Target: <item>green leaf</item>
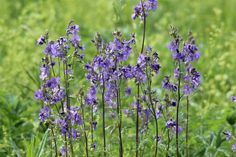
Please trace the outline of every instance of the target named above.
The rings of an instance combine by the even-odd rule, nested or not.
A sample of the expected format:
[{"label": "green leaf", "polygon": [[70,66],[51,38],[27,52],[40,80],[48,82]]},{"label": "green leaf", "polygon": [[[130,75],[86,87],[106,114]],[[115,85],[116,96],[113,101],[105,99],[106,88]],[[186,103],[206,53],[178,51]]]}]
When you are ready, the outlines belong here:
[{"label": "green leaf", "polygon": [[47,139],[48,139],[49,131],[49,129],[47,129],[45,133],[41,142],[40,143],[39,148],[37,152],[36,157],[41,157],[43,154]]}]

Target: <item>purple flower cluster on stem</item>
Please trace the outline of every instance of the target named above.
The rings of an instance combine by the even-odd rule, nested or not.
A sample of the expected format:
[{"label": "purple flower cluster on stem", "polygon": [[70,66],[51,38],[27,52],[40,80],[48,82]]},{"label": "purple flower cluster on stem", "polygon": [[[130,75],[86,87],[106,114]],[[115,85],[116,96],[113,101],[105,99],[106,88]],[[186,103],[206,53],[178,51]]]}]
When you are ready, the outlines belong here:
[{"label": "purple flower cluster on stem", "polygon": [[[135,125],[135,151],[136,157],[144,155],[145,149],[140,149],[142,137],[149,136],[148,132],[150,123],[155,125],[155,132],[152,138],[155,145],[153,152],[154,156],[158,156],[159,143],[163,142],[165,138],[162,134],[162,131],[168,135],[167,141],[166,156],[169,156],[169,151],[172,135],[174,134],[176,138],[176,155],[179,156],[179,136],[183,129],[180,125],[180,103],[182,99],[186,97],[187,103],[186,146],[186,155],[189,156],[188,143],[189,109],[189,99],[192,94],[200,84],[200,74],[192,64],[200,58],[200,53],[190,32],[188,41],[181,43],[182,41],[175,28],[172,28],[172,35],[174,39],[167,48],[171,51],[175,66],[173,76],[165,76],[162,82],[162,87],[167,92],[163,100],[157,91],[153,86],[156,82],[154,81],[159,75],[161,67],[159,61],[159,54],[150,47],[145,45],[147,18],[151,11],[155,11],[158,7],[157,0],[140,0],[140,3],[134,7],[133,20],[140,18],[143,23],[143,32],[140,52],[134,65],[129,64],[130,56],[136,50],[132,48],[136,45],[135,35],[132,33],[129,39],[125,39],[121,32],[117,31],[113,33],[113,39],[110,41],[105,41],[98,32],[92,42],[95,46],[98,54],[89,62],[83,62],[85,48],[81,43],[81,39],[79,35],[79,25],[73,25],[71,21],[66,30],[66,36],[54,41],[48,40],[48,34],[42,35],[37,41],[37,45],[41,46],[45,45],[40,73],[41,86],[35,93],[34,98],[43,104],[39,114],[39,119],[43,125],[45,123],[50,124],[53,136],[59,133],[64,142],[59,151],[57,147],[57,141],[54,136],[55,155],[59,152],[61,156],[74,156],[74,145],[78,139],[83,139],[86,143],[82,146],[87,157],[100,146],[96,144],[96,131],[102,125],[103,153],[104,157],[108,155],[107,143],[108,141],[106,134],[109,123],[106,117],[110,115],[110,120],[116,120],[117,135],[119,146],[119,156],[124,157],[124,150],[123,133],[122,112],[123,110],[127,118],[133,118]],[[73,88],[70,83],[74,78],[74,71],[77,63],[83,63],[86,74],[86,78],[90,85],[88,89],[84,88],[80,88],[78,93],[74,95]],[[131,108],[125,109],[124,106],[131,98],[135,98]],[[164,131],[160,129],[159,125],[164,124],[159,122],[163,117],[165,126]],[[230,132],[225,132],[227,139],[230,140],[232,136]],[[136,91],[135,89],[130,82],[136,85]],[[231,96],[231,100],[235,102],[235,98]],[[99,123],[98,118],[101,118],[101,124]],[[79,105],[75,106],[75,100]],[[101,111],[97,108],[101,105]],[[176,110],[175,115],[171,112]],[[86,94],[83,91],[89,90]]]},{"label": "purple flower cluster on stem", "polygon": [[[42,60],[42,64],[40,68],[40,73],[41,87],[36,91],[34,96],[37,101],[41,101],[43,105],[39,115],[39,120],[43,123],[47,123],[51,124],[52,135],[55,136],[57,134],[57,130],[54,130],[54,125],[59,128],[61,135],[64,139],[64,145],[61,150],[61,155],[69,156],[69,151],[73,157],[74,153],[72,140],[76,140],[80,135],[76,129],[82,125],[83,121],[78,112],[79,109],[70,105],[69,80],[73,74],[67,72],[72,70],[71,64],[70,66],[68,61],[72,60],[72,56],[78,58],[78,60],[82,60],[73,53],[70,55],[70,50],[73,46],[75,51],[81,50],[83,53],[83,49],[81,45],[78,33],[79,31],[77,25],[73,25],[70,23],[67,29],[67,37],[61,37],[56,41],[50,41],[48,38],[48,33],[41,35],[37,42],[37,45],[41,46],[45,45],[45,48],[43,52],[44,56]],[[60,65],[63,64],[63,73],[64,77],[61,77]],[[55,149],[55,154],[57,157],[57,143],[54,139]],[[62,82],[65,82],[65,86],[63,86]],[[60,70],[56,73],[56,69]],[[60,104],[60,107],[57,105]],[[55,137],[52,138],[55,139]],[[70,152],[69,148],[70,146]]]},{"label": "purple flower cluster on stem", "polygon": [[[172,53],[172,57],[176,64],[176,68],[174,71],[174,78],[177,79],[177,85],[171,84],[169,82],[169,77],[165,77],[165,81],[163,81],[163,88],[172,91],[177,92],[177,98],[176,119],[176,153],[178,157],[179,155],[179,137],[178,133],[179,125],[179,108],[181,99],[183,96],[181,95],[186,95],[187,105],[186,104],[187,112],[186,135],[186,154],[188,157],[189,153],[188,144],[188,140],[189,112],[189,97],[196,89],[200,84],[200,73],[195,69],[197,68],[193,68],[192,63],[200,58],[200,53],[198,50],[191,32],[189,33],[189,37],[188,41],[183,43],[182,50],[180,49],[182,40],[180,36],[179,36],[176,28],[172,27],[171,30],[171,36],[173,36],[174,40],[169,44],[168,48]],[[181,85],[182,81],[185,84]],[[182,87],[183,85],[183,89],[181,89]]]}]

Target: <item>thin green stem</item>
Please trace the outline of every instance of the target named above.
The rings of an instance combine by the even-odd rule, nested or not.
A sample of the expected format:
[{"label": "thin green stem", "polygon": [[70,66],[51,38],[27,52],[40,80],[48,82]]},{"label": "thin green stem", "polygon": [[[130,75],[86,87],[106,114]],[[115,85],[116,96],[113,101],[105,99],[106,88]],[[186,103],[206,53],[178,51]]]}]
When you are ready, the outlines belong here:
[{"label": "thin green stem", "polygon": [[167,146],[166,153],[166,157],[170,157],[169,156],[168,154],[169,154],[170,140],[170,135],[169,128],[167,132],[168,137]]}]

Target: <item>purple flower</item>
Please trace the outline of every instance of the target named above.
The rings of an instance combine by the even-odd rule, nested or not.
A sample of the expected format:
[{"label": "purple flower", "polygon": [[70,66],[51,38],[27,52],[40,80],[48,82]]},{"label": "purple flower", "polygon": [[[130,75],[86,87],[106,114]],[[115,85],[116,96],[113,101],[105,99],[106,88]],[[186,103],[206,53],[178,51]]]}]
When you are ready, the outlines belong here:
[{"label": "purple flower", "polygon": [[40,78],[41,80],[45,80],[45,78],[47,78],[49,74],[49,69],[51,68],[47,65],[43,64],[40,68]]},{"label": "purple flower", "polygon": [[42,89],[38,89],[40,90],[36,91],[34,96],[36,100],[43,100],[44,96],[43,90]]},{"label": "purple flower", "polygon": [[54,89],[58,87],[59,84],[60,86],[60,77],[55,77],[47,81],[45,85],[47,87],[45,88],[50,88]]},{"label": "purple flower", "polygon": [[65,155],[67,150],[66,150],[65,146],[62,146],[60,150],[60,153],[63,157]]},{"label": "purple flower", "polygon": [[175,84],[171,84],[170,81],[170,80],[169,76],[165,76],[164,82],[163,80],[162,83],[162,88],[168,90],[175,92],[177,91],[177,86]]},{"label": "purple flower", "polygon": [[151,116],[151,109],[148,108],[144,110],[146,111],[144,112],[145,114],[145,121],[148,122]]},{"label": "purple flower", "polygon": [[127,96],[131,95],[132,91],[131,87],[127,87],[125,91],[125,96]]},{"label": "purple flower", "polygon": [[232,135],[230,131],[226,131],[222,133],[225,135],[226,135],[226,140],[230,140],[232,137]]},{"label": "purple flower", "polygon": [[230,97],[231,101],[236,102],[236,98],[233,96]]},{"label": "purple flower", "polygon": [[160,142],[161,138],[161,136],[157,136],[159,137],[155,136],[154,139],[156,141]]},{"label": "purple flower", "polygon": [[[57,41],[59,45],[62,45],[67,43],[68,42],[67,38],[63,37],[60,37]],[[66,46],[68,46],[67,44]],[[67,47],[66,49],[68,49]]]},{"label": "purple flower", "polygon": [[144,16],[146,17],[148,16],[148,12],[150,11],[154,11],[158,8],[157,1],[158,0],[147,0],[149,1],[141,2],[136,6],[134,8],[134,13],[132,15],[132,19],[134,20],[138,17],[140,17],[141,20],[144,20]]},{"label": "purple flower", "polygon": [[43,122],[50,117],[50,115],[51,109],[49,107],[45,106],[41,109],[39,116],[39,120],[42,122]]},{"label": "purple flower", "polygon": [[67,135],[66,134],[68,130],[68,126],[67,121],[66,119],[62,119],[62,120],[58,118],[57,118],[56,122],[60,127],[61,132],[63,135]]},{"label": "purple flower", "polygon": [[171,102],[171,106],[175,106],[174,107],[176,106],[176,101],[172,99]]},{"label": "purple flower", "polygon": [[170,121],[169,119],[166,123],[166,127],[169,128],[171,128],[175,126],[176,126],[175,120],[174,122],[171,118]]},{"label": "purple flower", "polygon": [[78,113],[78,108],[72,107],[71,107],[69,111],[67,118],[68,116],[68,120],[69,118],[72,122],[72,124],[82,125],[83,123],[83,121],[81,117]]},{"label": "purple flower", "polygon": [[188,61],[190,61],[190,62],[198,60],[200,58],[201,54],[202,53],[198,52],[198,49],[196,45],[190,44],[184,44],[183,51],[184,54],[185,52],[188,57]]},{"label": "purple flower", "polygon": [[93,130],[96,130],[97,128],[97,123],[98,122],[94,121],[92,123]]},{"label": "purple flower", "polygon": [[[179,135],[182,131],[182,127],[180,126],[178,126],[178,133]],[[176,132],[176,127],[175,125],[172,129],[175,134]]]},{"label": "purple flower", "polygon": [[232,150],[236,150],[236,144],[233,144],[232,146]]},{"label": "purple flower", "polygon": [[134,77],[134,73],[132,71],[133,69],[134,68],[129,65],[125,67],[122,67],[121,70],[122,74],[123,72],[124,80],[131,79]]},{"label": "purple flower", "polygon": [[61,89],[59,90],[53,94],[53,98],[52,99],[51,104],[54,104],[64,99],[65,97],[65,93],[64,89]]},{"label": "purple flower", "polygon": [[130,113],[128,109],[125,109],[124,114],[125,112],[126,117],[129,117],[130,115]]},{"label": "purple flower", "polygon": [[140,54],[140,55],[137,60],[137,62],[139,66],[140,67],[144,67],[146,64],[146,55],[144,54]]},{"label": "purple flower", "polygon": [[80,134],[76,131],[78,130],[72,129],[72,136],[73,140],[76,140],[79,136],[80,138]]},{"label": "purple flower", "polygon": [[46,47],[44,51],[45,54],[48,55],[49,55],[54,58],[57,57],[63,56],[62,55],[62,51],[61,53],[60,45],[58,43],[54,43],[52,40]]},{"label": "purple flower", "polygon": [[177,52],[179,48],[179,40],[177,39],[173,41],[168,45],[167,49],[168,48],[171,52],[176,53],[177,53]]},{"label": "purple flower", "polygon": [[174,71],[174,77],[177,79],[179,79],[179,72],[180,72],[179,68],[176,68]]},{"label": "purple flower", "polygon": [[37,41],[37,45],[41,46],[42,45],[45,43],[45,36],[41,35],[39,39]]},{"label": "purple flower", "polygon": [[186,84],[184,84],[184,88],[183,91],[186,95],[190,95],[194,90],[194,88]]},{"label": "purple flower", "polygon": [[151,67],[156,73],[157,76],[158,74],[160,69],[160,65],[156,63],[152,63],[151,66]]},{"label": "purple flower", "polygon": [[85,99],[85,103],[89,105],[95,105],[97,103],[96,98],[97,87],[94,85],[93,84],[90,88],[89,92],[86,97]]},{"label": "purple flower", "polygon": [[158,110],[156,110],[156,117],[158,120],[161,116],[161,112],[158,108]]},{"label": "purple flower", "polygon": [[79,26],[77,25],[73,25],[69,26],[67,30],[67,34],[70,38],[71,40],[72,46],[80,49],[83,51],[84,49],[84,47],[79,45],[79,43],[81,40],[78,34],[79,30]]},{"label": "purple flower", "polygon": [[96,143],[92,143],[91,146],[91,148],[96,149]]},{"label": "purple flower", "polygon": [[146,81],[147,77],[144,72],[144,68],[143,70],[139,65],[139,63],[137,66],[132,69],[133,76],[135,77],[136,81],[136,82],[140,82],[144,83]]}]

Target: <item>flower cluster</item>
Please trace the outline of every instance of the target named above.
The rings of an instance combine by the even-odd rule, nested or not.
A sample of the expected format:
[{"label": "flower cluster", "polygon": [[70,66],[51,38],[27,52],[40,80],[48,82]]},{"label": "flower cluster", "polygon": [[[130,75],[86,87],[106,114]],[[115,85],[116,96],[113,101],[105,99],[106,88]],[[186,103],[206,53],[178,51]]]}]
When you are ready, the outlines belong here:
[{"label": "flower cluster", "polygon": [[[137,50],[133,48],[136,44],[135,35],[132,33],[129,39],[125,39],[121,32],[113,32],[113,40],[104,42],[99,32],[92,41],[97,50],[97,54],[91,61],[86,63],[83,61],[85,48],[81,43],[81,39],[79,35],[79,25],[74,25],[70,22],[66,30],[66,36],[61,37],[55,41],[50,41],[47,34],[41,35],[37,42],[39,46],[45,45],[43,52],[44,55],[40,69],[40,78],[41,86],[35,93],[35,99],[43,104],[39,115],[39,119],[43,124],[48,123],[51,127],[56,129],[55,134],[60,133],[64,144],[61,148],[60,155],[67,155],[71,151],[73,157],[73,141],[84,137],[86,152],[86,156],[88,156],[88,144],[92,151],[101,146],[96,144],[96,131],[101,125],[98,119],[102,121],[103,152],[106,157],[106,127],[107,129],[106,118],[109,112],[110,117],[117,121],[114,128],[118,128],[119,136],[120,156],[123,156],[122,131],[122,113],[132,120],[135,116],[136,136],[136,156],[138,156],[140,138],[139,132],[143,137],[148,135],[149,125],[155,123],[155,135],[151,137],[155,143],[155,156],[157,156],[158,143],[164,141],[168,141],[168,150],[174,132],[178,141],[178,136],[183,130],[178,121],[180,99],[184,96],[188,97],[193,93],[200,84],[200,74],[192,64],[200,58],[200,54],[191,34],[189,36],[189,42],[184,42],[181,46],[181,39],[175,31],[172,35],[174,39],[168,47],[171,52],[175,65],[177,65],[174,70],[174,79],[169,76],[165,76],[162,82],[162,88],[166,91],[164,99],[162,99],[162,93],[157,95],[157,90],[153,88],[161,69],[158,53],[149,46],[145,47],[145,31],[143,34],[143,40],[141,52],[136,59],[136,64],[129,63],[131,56]],[[77,95],[73,93],[70,83],[74,78],[74,68],[75,60],[81,62],[86,72],[86,78],[89,82],[89,89],[81,87]],[[158,7],[157,0],[142,1],[134,8],[133,19],[140,18],[146,27],[146,18],[150,11],[155,11]],[[224,132],[228,140],[232,137],[231,132]],[[164,125],[164,132],[160,134],[159,124]],[[173,111],[177,110],[176,120],[173,120],[174,116]],[[160,136],[165,134],[167,129],[168,139]],[[235,97],[231,97],[232,101],[235,101]],[[130,87],[137,86],[136,90]],[[88,90],[85,95],[84,90]],[[133,107],[126,108],[129,105]]]},{"label": "flower cluster", "polygon": [[[223,134],[227,137],[225,139],[228,141],[232,139],[232,140],[236,141],[234,140],[236,139],[232,132],[228,130],[229,131],[224,131]],[[227,120],[232,127],[234,127],[234,123],[235,123],[234,117],[231,117],[230,115],[229,120],[227,117]],[[236,100],[234,96],[231,96],[230,99],[232,102],[236,102]],[[236,144],[233,144],[232,146],[232,150],[235,150],[236,152]]]},{"label": "flower cluster", "polygon": [[146,1],[141,1],[138,5],[134,7],[134,12],[132,16],[133,21],[134,20],[139,17],[140,17],[141,20],[144,20],[144,17],[147,17],[149,12],[150,11],[154,11],[158,8],[157,1],[158,0],[150,0]]},{"label": "flower cluster", "polygon": [[113,100],[116,96],[116,84],[115,82],[124,78],[125,79],[132,78],[133,76],[130,72],[132,68],[131,66],[124,66],[123,67],[122,62],[127,61],[129,57],[133,50],[132,51],[132,46],[135,42],[134,36],[131,36],[131,39],[127,40],[123,40],[121,39],[122,35],[120,32],[115,32],[113,41],[105,45],[104,43],[98,43],[103,41],[97,39],[93,40],[93,43],[96,43],[98,49],[102,51],[100,54],[95,57],[94,58],[92,63],[90,64],[86,63],[85,68],[88,73],[86,77],[90,82],[91,84],[89,93],[87,95],[86,100],[86,104],[92,105],[96,104],[96,95],[97,89],[98,87],[102,87],[106,88],[105,99],[106,103],[112,108],[116,106]]},{"label": "flower cluster", "polygon": [[[196,61],[200,58],[200,54],[201,54],[198,50],[198,49],[192,36],[192,35],[191,31],[189,35],[189,40],[188,42],[184,42],[182,50],[180,50],[181,40],[180,36],[177,34],[177,30],[174,28],[172,28],[174,40],[168,45],[168,49],[172,52],[172,58],[179,64],[183,63],[185,68],[184,71],[178,67],[174,70],[174,75],[177,80],[183,78],[179,76],[182,74],[183,76],[184,74],[183,79],[184,83],[182,92],[183,91],[186,95],[189,95],[194,92],[194,91],[200,84],[200,73],[192,66],[192,62],[195,61]],[[163,86],[163,88],[170,89],[171,87],[172,86],[168,86],[168,80],[170,79],[165,78],[166,85],[165,83]],[[180,75],[180,70],[182,70],[181,73]]]},{"label": "flower cluster", "polygon": [[[41,122],[46,122],[53,125],[49,127],[59,128],[61,135],[66,138],[76,140],[80,135],[77,129],[83,125],[83,120],[79,113],[80,108],[71,106],[70,102],[69,91],[69,79],[73,78],[73,74],[72,71],[73,65],[70,64],[72,59],[77,59],[81,61],[83,54],[84,48],[81,44],[80,36],[78,35],[79,29],[78,25],[73,25],[70,23],[66,31],[67,37],[61,37],[55,41],[50,41],[48,38],[48,34],[42,35],[40,37],[37,41],[37,45],[41,46],[45,44],[45,48],[43,51],[44,56],[42,60],[42,64],[40,68],[40,73],[41,87],[36,91],[34,96],[37,101],[41,101],[43,105],[38,117]],[[61,150],[61,155],[65,154],[66,148],[64,145]],[[80,54],[78,53],[79,49],[82,53]]]}]

